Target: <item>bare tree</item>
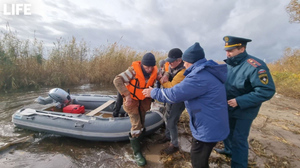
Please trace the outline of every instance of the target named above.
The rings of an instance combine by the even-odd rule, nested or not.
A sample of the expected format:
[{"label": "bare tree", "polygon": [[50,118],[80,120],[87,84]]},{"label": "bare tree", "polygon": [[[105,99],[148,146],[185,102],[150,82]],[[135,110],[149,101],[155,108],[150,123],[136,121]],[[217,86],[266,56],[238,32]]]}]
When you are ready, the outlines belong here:
[{"label": "bare tree", "polygon": [[290,16],[290,20],[288,20],[292,23],[300,23],[300,1],[298,0],[291,0],[287,7],[286,8],[286,9]]}]

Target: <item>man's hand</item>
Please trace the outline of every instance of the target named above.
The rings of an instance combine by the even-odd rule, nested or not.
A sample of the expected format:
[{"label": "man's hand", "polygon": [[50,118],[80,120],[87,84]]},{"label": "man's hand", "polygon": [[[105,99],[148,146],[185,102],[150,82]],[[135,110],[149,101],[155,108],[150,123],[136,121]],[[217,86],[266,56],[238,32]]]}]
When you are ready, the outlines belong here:
[{"label": "man's hand", "polygon": [[159,72],[157,76],[157,80],[160,80],[162,77],[163,76],[161,72]]},{"label": "man's hand", "polygon": [[228,101],[228,105],[232,107],[237,107],[238,105],[236,99],[231,99],[229,100]]},{"label": "man's hand", "polygon": [[142,92],[145,97],[151,97],[151,92],[153,88],[151,87],[147,88],[149,89],[144,89]]},{"label": "man's hand", "polygon": [[169,77],[166,75],[165,75],[161,77],[160,82],[162,84],[169,81]]}]

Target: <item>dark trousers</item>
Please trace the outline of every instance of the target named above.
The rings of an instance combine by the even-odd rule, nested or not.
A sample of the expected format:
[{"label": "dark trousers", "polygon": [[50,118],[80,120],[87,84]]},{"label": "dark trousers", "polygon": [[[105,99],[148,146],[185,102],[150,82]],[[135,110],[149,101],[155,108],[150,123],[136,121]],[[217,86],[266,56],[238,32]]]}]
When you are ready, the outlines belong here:
[{"label": "dark trousers", "polygon": [[216,144],[218,142],[204,142],[197,140],[194,138],[192,139],[191,154],[191,160],[193,168],[209,168],[209,164],[208,162],[211,152],[213,148]]},{"label": "dark trousers", "polygon": [[167,113],[166,111],[164,118],[165,116],[165,123],[166,127],[165,134],[167,138],[171,139],[171,143],[176,147],[178,147],[178,129],[177,125],[181,115],[185,108],[185,106],[184,102],[180,102],[182,103],[168,104],[166,105],[167,109]]},{"label": "dark trousers", "polygon": [[225,146],[226,150],[230,150],[232,154],[231,167],[234,168],[247,168],[248,164],[248,149],[249,147],[248,142],[248,138],[251,126],[251,125],[253,121],[252,119],[245,119],[229,118],[230,132],[230,133],[227,138],[223,141]]},{"label": "dark trousers", "polygon": [[117,94],[116,103],[113,110],[119,113],[122,105],[123,103],[123,99],[122,95],[118,92]]}]

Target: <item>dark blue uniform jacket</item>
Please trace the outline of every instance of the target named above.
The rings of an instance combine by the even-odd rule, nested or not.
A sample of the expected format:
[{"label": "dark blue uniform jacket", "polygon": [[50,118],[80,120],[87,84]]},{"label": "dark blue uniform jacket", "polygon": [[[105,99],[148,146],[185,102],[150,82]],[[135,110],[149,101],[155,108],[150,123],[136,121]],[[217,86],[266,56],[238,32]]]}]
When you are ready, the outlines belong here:
[{"label": "dark blue uniform jacket", "polygon": [[228,73],[226,83],[225,82],[227,96],[227,100],[231,99],[236,98],[238,105],[239,106],[235,108],[229,107],[229,117],[237,118],[242,119],[254,119],[257,115],[262,103],[267,100],[271,99],[275,92],[275,86],[272,78],[268,68],[265,63],[261,60],[257,58],[247,54],[246,50],[245,52],[238,55],[234,57],[224,60],[227,64]]}]

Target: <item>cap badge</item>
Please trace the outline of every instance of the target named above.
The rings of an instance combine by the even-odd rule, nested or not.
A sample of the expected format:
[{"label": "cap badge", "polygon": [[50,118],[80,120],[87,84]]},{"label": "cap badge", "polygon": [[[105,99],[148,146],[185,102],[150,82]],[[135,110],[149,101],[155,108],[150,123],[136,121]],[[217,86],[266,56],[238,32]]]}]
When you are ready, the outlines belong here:
[{"label": "cap badge", "polygon": [[223,39],[227,42],[230,40],[228,39],[230,38],[226,37]]}]

